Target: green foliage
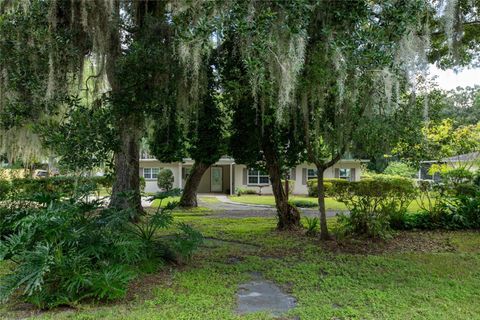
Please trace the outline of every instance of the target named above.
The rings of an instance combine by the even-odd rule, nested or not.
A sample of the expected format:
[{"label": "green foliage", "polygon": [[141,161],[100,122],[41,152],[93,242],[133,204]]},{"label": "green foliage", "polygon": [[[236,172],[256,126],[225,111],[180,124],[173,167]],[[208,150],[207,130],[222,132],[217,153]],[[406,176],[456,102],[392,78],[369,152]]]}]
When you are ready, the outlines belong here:
[{"label": "green foliage", "polygon": [[254,195],[258,194],[258,191],[253,189],[240,187],[236,187],[235,192],[236,195],[239,196],[246,194],[249,194]]},{"label": "green foliage", "polygon": [[4,200],[9,194],[12,188],[10,181],[4,180],[0,180],[0,201]]},{"label": "green foliage", "polygon": [[397,176],[375,175],[359,181],[344,183],[333,183],[333,188],[332,192],[335,198],[346,205],[350,213],[339,217],[339,230],[345,234],[349,234],[364,235],[375,238],[384,238],[390,236],[390,232],[392,228],[400,228],[404,220],[403,218],[406,214],[408,206],[416,195],[416,189],[411,179]]},{"label": "green foliage", "polygon": [[307,229],[306,234],[309,236],[316,236],[318,232],[319,226],[319,221],[318,217],[314,217],[310,218],[311,217],[305,217],[305,219],[307,223]]},{"label": "green foliage", "polygon": [[36,195],[45,195],[56,198],[65,197],[72,197],[76,194],[83,194],[87,191],[92,192],[101,190],[100,188],[110,187],[112,182],[110,177],[102,176],[88,177],[66,176],[58,176],[56,177],[52,177],[37,179],[26,178],[22,179],[13,179],[11,183],[12,185],[12,191],[15,195],[16,198],[28,198],[33,197]]},{"label": "green foliage", "polygon": [[[148,261],[158,261],[178,256],[188,258],[198,246],[202,239],[200,234],[184,224],[179,225],[180,232],[172,237],[160,237],[157,230],[170,228],[174,222],[170,212],[177,204],[172,203],[165,207],[159,207],[154,214],[145,216],[139,224],[131,222],[129,210],[104,209],[99,201],[85,202],[82,196],[65,200],[50,199],[48,206],[38,206],[30,199],[25,207],[19,206],[18,201],[13,201],[15,207],[4,217],[10,228],[0,228],[0,260],[10,260],[14,263],[11,272],[0,279],[0,296],[3,301],[17,294],[22,300],[30,302],[40,308],[51,308],[61,305],[72,305],[86,299],[105,300],[114,300],[125,296],[129,283],[139,271],[136,266]],[[172,192],[155,196],[161,199],[172,196]]]},{"label": "green foliage", "polygon": [[296,199],[294,200],[289,200],[289,204],[299,208],[313,208],[318,207],[318,204],[314,202],[306,200]]},{"label": "green foliage", "polygon": [[455,229],[480,228],[480,186],[475,184],[474,175],[470,172],[462,168],[446,170],[442,172],[442,181],[437,183],[421,181],[419,187],[420,192],[418,200],[419,206],[423,211],[405,218],[407,228],[428,229]]},{"label": "green foliage", "polygon": [[[295,187],[295,180],[288,180],[289,190],[289,194],[293,194],[293,191]],[[286,180],[282,179],[281,182],[285,190]]]},{"label": "green foliage", "polygon": [[145,192],[146,185],[146,181],[144,177],[142,175],[140,178],[139,176],[140,192],[144,193],[142,192]]},{"label": "green foliage", "polygon": [[91,107],[85,106],[77,96],[66,99],[65,103],[67,111],[60,120],[49,119],[49,120],[37,125],[37,130],[41,136],[43,145],[60,157],[59,165],[68,170],[74,171],[83,170],[87,171],[108,163],[112,159],[113,151],[117,149],[118,143],[112,121],[112,111],[106,101],[98,100],[95,106]]},{"label": "green foliage", "polygon": [[441,160],[444,158],[452,157],[477,151],[480,147],[480,123],[469,125],[464,125],[456,127],[452,119],[444,119],[440,121],[432,121],[425,124],[421,129],[421,133],[416,142],[407,141],[403,141],[398,144],[392,152],[396,155],[411,162],[418,162],[425,159],[432,160]]},{"label": "green foliage", "polygon": [[157,179],[157,184],[159,188],[164,190],[165,191],[170,191],[173,187],[174,178],[173,173],[170,169],[161,169],[158,174]]},{"label": "green foliage", "polygon": [[[325,196],[329,197],[332,196],[333,184],[334,183],[340,184],[343,183],[348,183],[348,181],[344,179],[334,178],[324,178],[324,186]],[[307,181],[308,196],[313,197],[317,197],[318,191],[318,183],[317,179],[311,179]]]},{"label": "green foliage", "polygon": [[417,170],[409,165],[405,163],[395,161],[397,162],[390,162],[383,172],[383,174],[398,176],[409,178],[413,178],[417,175]]}]

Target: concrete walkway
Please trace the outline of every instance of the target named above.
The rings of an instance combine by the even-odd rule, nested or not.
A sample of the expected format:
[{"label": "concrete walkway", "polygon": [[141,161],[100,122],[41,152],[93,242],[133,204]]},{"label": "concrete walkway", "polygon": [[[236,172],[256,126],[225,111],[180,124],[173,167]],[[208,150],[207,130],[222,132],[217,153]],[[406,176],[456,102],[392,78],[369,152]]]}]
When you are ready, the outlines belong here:
[{"label": "concrete walkway", "polygon": [[[200,206],[210,209],[215,212],[208,217],[231,218],[265,217],[276,217],[276,208],[268,205],[239,203],[233,201],[224,195],[199,195],[198,200]],[[299,208],[299,209],[303,216],[312,217],[318,217],[319,214],[318,209],[306,208]],[[215,197],[219,202],[212,202],[202,201],[202,199],[207,197]],[[339,211],[327,211],[327,217],[335,217]]]}]

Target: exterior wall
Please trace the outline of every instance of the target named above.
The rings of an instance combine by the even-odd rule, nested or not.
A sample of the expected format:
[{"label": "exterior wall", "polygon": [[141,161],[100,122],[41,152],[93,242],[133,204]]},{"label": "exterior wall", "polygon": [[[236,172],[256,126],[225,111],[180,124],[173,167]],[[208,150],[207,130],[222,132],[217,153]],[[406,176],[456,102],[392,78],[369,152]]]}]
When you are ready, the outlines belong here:
[{"label": "exterior wall", "polygon": [[[157,168],[161,169],[168,168],[173,172],[174,178],[173,188],[184,188],[186,178],[182,176],[182,168],[188,169],[193,166],[189,164],[171,163],[162,163],[157,160],[142,160],[140,162],[140,176],[143,177],[143,168]],[[199,184],[198,193],[211,193],[211,168],[208,168],[204,174]],[[230,165],[213,165],[218,167],[222,167],[222,193],[230,193]],[[157,179],[145,179],[146,185],[145,192],[152,193],[160,191],[157,185]]]},{"label": "exterior wall", "polygon": [[[169,164],[162,163],[156,160],[140,160],[140,176],[143,177],[143,168],[160,168],[158,169],[167,168],[173,172],[174,178],[173,188],[182,188],[179,183],[181,175],[181,171],[178,163],[167,163]],[[145,192],[158,192],[159,190],[157,183],[157,179],[145,179],[146,185]]]},{"label": "exterior wall", "polygon": [[[307,184],[303,182],[303,169],[316,169],[313,164],[304,163],[297,166],[292,174],[291,179],[295,181],[293,190],[293,194],[303,195],[308,194]],[[351,179],[354,181],[360,180],[362,167],[360,161],[340,161],[340,162],[326,170],[324,174],[325,178],[335,178],[335,169],[355,169],[354,175]],[[258,186],[245,183],[244,175],[244,171],[247,167],[244,165],[234,165],[234,179],[236,188],[240,188],[253,190],[259,193],[260,189]],[[261,188],[262,194],[272,194],[272,189],[270,185]]]},{"label": "exterior wall", "polygon": [[[260,193],[260,187],[257,185],[249,185],[244,176],[244,170],[248,169],[245,165],[237,164],[232,164],[232,183],[230,180],[230,164],[224,164],[222,163],[214,166],[222,167],[222,177],[223,181],[222,186],[222,193],[229,194],[234,193],[236,188],[250,189]],[[182,168],[191,168],[192,164],[168,163],[162,163],[156,160],[140,160],[140,176],[143,176],[143,168],[167,168],[173,171],[174,179],[174,188],[183,188],[186,179],[182,176]],[[295,181],[293,189],[294,194],[304,195],[308,193],[307,185],[303,177],[304,169],[316,169],[314,165],[305,163],[297,166],[292,173],[291,180]],[[334,178],[335,174],[335,169],[339,168],[350,169],[355,169],[354,176],[352,180],[356,181],[360,180],[361,174],[361,162],[353,160],[344,160],[325,170],[324,178]],[[208,168],[201,180],[198,190],[199,193],[211,193],[211,169]],[[159,192],[156,179],[146,179],[146,192]],[[272,189],[270,185],[261,187],[261,194],[272,194]],[[233,190],[229,190],[233,187]]]}]

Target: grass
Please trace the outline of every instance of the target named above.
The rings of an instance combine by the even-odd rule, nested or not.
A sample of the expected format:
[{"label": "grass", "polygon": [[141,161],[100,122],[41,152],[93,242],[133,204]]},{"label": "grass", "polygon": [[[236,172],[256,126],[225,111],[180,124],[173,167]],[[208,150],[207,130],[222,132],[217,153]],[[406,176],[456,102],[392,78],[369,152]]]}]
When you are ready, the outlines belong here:
[{"label": "grass", "polygon": [[[39,319],[220,319],[273,319],[266,314],[237,315],[234,311],[236,302],[235,293],[239,284],[249,279],[251,272],[261,272],[264,277],[275,282],[296,298],[298,305],[281,319],[479,319],[478,293],[480,289],[480,232],[452,232],[400,233],[396,239],[388,243],[360,241],[346,242],[341,245],[331,242],[326,245],[314,238],[305,236],[303,232],[277,232],[274,227],[277,221],[273,218],[255,218],[235,219],[188,215],[175,213],[176,221],[188,223],[201,230],[207,239],[199,252],[186,265],[177,267],[167,266],[152,274],[144,275],[137,280],[128,299],[116,303],[104,304],[93,303],[77,305],[75,309],[63,309],[47,312],[18,311],[26,306],[0,306],[0,313],[6,318],[18,318],[29,315]],[[348,247],[369,249],[363,251],[359,249],[354,253],[348,253]]]},{"label": "grass", "polygon": [[[259,204],[275,206],[275,200],[272,195],[261,195],[263,196],[255,195],[242,195],[240,196],[229,196],[230,200],[241,203],[252,204]],[[344,204],[332,198],[325,198],[326,210],[338,211],[342,211],[347,210]],[[309,203],[317,204],[317,198],[313,197],[303,196],[290,196],[289,199],[293,201],[297,200],[306,201],[311,202]],[[421,210],[421,209],[416,201],[412,201],[408,208],[408,212],[416,212]]]}]

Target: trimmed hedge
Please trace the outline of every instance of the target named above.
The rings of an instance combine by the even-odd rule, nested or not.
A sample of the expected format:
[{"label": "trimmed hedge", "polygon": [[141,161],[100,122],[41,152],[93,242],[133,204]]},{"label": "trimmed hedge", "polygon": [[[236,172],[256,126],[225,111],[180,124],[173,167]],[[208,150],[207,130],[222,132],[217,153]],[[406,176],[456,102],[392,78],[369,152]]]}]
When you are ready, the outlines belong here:
[{"label": "trimmed hedge", "polygon": [[[344,179],[334,178],[324,178],[324,184],[325,192],[326,196],[332,196],[332,191],[333,183],[340,184],[348,184],[348,181]],[[307,181],[308,196],[313,197],[317,197],[317,188],[318,186],[317,179],[313,179]]]}]

